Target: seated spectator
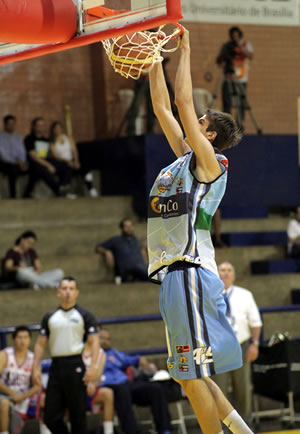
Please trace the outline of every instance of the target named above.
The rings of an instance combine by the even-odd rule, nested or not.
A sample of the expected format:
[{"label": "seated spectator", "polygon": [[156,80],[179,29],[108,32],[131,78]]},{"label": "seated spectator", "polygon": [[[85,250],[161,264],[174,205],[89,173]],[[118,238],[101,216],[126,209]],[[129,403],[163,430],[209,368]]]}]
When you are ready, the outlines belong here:
[{"label": "seated spectator", "polygon": [[35,395],[40,392],[40,387],[31,385],[31,380],[33,360],[33,354],[29,349],[31,338],[31,331],[25,326],[18,326],[13,334],[13,346],[6,348],[0,352],[0,430],[1,434],[5,434],[19,432],[24,424],[23,419],[26,419],[30,410],[30,405]]},{"label": "seated spectator", "polygon": [[[112,389],[104,387],[99,387],[101,380],[106,359],[106,355],[103,349],[101,347],[99,351],[97,381],[95,382],[90,382],[87,384],[88,404],[88,410],[94,413],[100,412],[99,411],[100,406],[103,407],[103,434],[113,434],[114,430],[113,428],[114,406],[114,395]],[[84,363],[87,368],[91,365],[91,346],[87,341],[82,355]]]},{"label": "seated spectator", "polygon": [[291,219],[288,224],[287,230],[288,240],[288,255],[294,258],[300,258],[300,204],[296,209],[296,213],[295,218]]},{"label": "seated spectator", "polygon": [[113,389],[115,398],[115,407],[122,429],[125,434],[136,434],[138,431],[136,419],[132,407],[133,403],[140,406],[151,406],[156,428],[159,434],[170,434],[170,420],[167,403],[164,391],[160,384],[143,380],[129,381],[125,371],[130,366],[141,366],[146,373],[151,374],[151,368],[144,357],[136,356],[130,356],[111,347],[110,334],[107,330],[103,329],[99,332],[100,339],[100,343],[106,354],[106,362],[104,368],[103,380],[101,386]]},{"label": "seated spectator", "polygon": [[121,235],[112,237],[106,241],[96,245],[96,253],[100,253],[104,256],[105,262],[110,269],[114,269],[116,277],[116,283],[119,276],[122,281],[135,280],[140,280],[144,281],[148,280],[148,268],[146,264],[147,258],[146,248],[140,244],[134,233],[134,227],[132,221],[125,217],[120,223]]},{"label": "seated spectator", "polygon": [[33,246],[37,240],[37,237],[35,233],[31,231],[27,231],[22,233],[16,241],[14,247],[8,250],[4,259],[4,272],[10,277],[16,279],[16,281],[23,285],[28,284],[37,290],[43,288],[57,288],[64,275],[63,269],[54,269],[46,272],[42,272],[41,262],[36,252],[33,248]]},{"label": "seated spectator", "polygon": [[62,126],[60,122],[54,121],[50,128],[50,136],[49,138],[50,142],[51,154],[54,159],[59,162],[64,162],[74,171],[79,171],[83,175],[85,183],[91,197],[97,197],[98,193],[96,189],[93,184],[93,174],[83,167],[82,168],[79,160],[79,156],[76,144],[73,138],[66,135],[63,132]]},{"label": "seated spectator", "polygon": [[[24,198],[30,198],[36,183],[40,179],[44,181],[53,192],[57,196],[63,195],[66,192],[71,181],[72,172],[72,168],[63,161],[59,161],[50,158],[50,147],[48,138],[45,137],[45,123],[43,117],[38,117],[32,120],[31,132],[25,139],[25,144],[28,156],[29,164],[29,178],[27,186],[24,193]],[[55,175],[57,175],[59,181],[57,180]]]},{"label": "seated spectator", "polygon": [[26,152],[22,138],[16,133],[16,118],[12,115],[8,115],[3,118],[4,130],[0,134],[0,171],[6,175],[8,179],[9,190],[10,198],[16,198],[16,181],[17,177],[25,173],[28,168],[28,164],[26,160]]}]

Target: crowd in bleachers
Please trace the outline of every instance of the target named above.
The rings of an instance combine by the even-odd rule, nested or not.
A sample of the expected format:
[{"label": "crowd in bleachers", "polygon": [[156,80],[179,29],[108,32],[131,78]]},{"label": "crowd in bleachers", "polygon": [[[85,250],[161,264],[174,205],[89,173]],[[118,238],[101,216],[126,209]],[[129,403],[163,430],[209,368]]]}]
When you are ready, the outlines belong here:
[{"label": "crowd in bleachers", "polygon": [[77,174],[81,176],[90,196],[93,197],[98,197],[98,192],[93,183],[93,175],[89,167],[88,167],[80,161],[79,155],[76,144],[73,138],[64,133],[61,123],[56,121],[51,124],[48,133],[43,117],[37,117],[32,120],[30,132],[24,139],[16,132],[16,118],[12,115],[6,115],[3,119],[3,130],[0,134],[0,171],[7,178],[10,198],[17,198],[17,193],[16,182],[19,177],[27,175],[27,180],[26,185],[22,194],[22,198],[31,198],[33,194],[35,186],[38,181],[43,181],[50,189],[55,196],[60,196],[72,198],[76,197],[72,191],[71,181],[73,176]]}]

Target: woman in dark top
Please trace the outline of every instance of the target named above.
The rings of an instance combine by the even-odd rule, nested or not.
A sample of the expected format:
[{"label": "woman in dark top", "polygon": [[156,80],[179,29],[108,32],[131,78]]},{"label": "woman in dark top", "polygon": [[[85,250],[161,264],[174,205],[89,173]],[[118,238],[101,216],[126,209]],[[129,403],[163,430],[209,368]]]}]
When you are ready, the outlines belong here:
[{"label": "woman in dark top", "polygon": [[[46,183],[56,196],[60,196],[61,194],[71,182],[72,170],[65,162],[56,160],[50,157],[50,146],[48,138],[45,135],[45,122],[42,117],[38,117],[32,120],[31,133],[26,137],[24,141],[28,157],[29,165],[29,178],[27,186],[24,193],[24,197],[30,198],[35,185],[38,180],[41,179]],[[55,178],[57,174],[58,180]]]},{"label": "woman in dark top", "polygon": [[42,272],[41,263],[37,254],[33,247],[33,246],[37,240],[36,234],[31,231],[26,231],[15,241],[15,246],[7,251],[4,261],[4,272],[11,278],[15,278],[21,285],[29,284],[35,289],[57,287],[64,274],[63,270],[59,269],[51,270],[47,272]]}]

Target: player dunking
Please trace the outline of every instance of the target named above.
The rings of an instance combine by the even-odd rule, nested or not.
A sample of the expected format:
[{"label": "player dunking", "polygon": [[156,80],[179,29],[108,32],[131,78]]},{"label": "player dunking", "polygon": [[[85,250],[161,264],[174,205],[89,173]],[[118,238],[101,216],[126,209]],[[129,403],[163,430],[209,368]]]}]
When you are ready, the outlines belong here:
[{"label": "player dunking", "polygon": [[161,64],[156,64],[150,73],[151,96],[155,113],[171,147],[178,159],[160,172],[151,190],[150,197],[148,228],[149,274],[152,280],[161,282],[160,307],[167,331],[167,340],[169,353],[168,366],[170,373],[183,387],[192,405],[202,430],[206,434],[214,434],[222,432],[220,419],[228,426],[233,433],[252,433],[249,428],[227,400],[217,386],[209,377],[214,374],[239,368],[242,364],[240,346],[225,315],[225,303],[222,296],[223,284],[218,275],[210,233],[211,220],[225,192],[227,176],[227,160],[222,151],[238,143],[241,137],[237,127],[230,115],[209,110],[198,121],[194,108],[192,97],[192,85],[190,67],[190,55],[189,32],[185,31],[181,43],[181,51],[175,86],[175,100],[186,136],[185,140],[182,130],[172,114],[169,96]]}]

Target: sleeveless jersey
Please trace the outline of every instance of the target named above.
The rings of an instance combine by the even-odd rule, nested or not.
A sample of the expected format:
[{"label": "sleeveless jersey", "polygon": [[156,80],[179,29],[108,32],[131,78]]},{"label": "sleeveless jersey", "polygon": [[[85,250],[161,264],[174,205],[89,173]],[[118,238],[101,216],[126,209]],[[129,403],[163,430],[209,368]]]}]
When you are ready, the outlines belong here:
[{"label": "sleeveless jersey", "polygon": [[59,157],[63,158],[64,160],[71,161],[73,158],[72,145],[69,138],[65,135],[63,134],[62,136],[61,134],[54,144],[55,146],[55,151],[58,153]]},{"label": "sleeveless jersey", "polygon": [[[0,377],[2,382],[17,393],[22,394],[29,390],[31,386],[31,380],[32,370],[34,355],[31,351],[27,351],[27,354],[22,364],[19,365],[15,355],[15,350],[12,346],[4,349],[7,357],[7,363]],[[30,397],[22,402],[14,405],[15,409],[19,412],[26,415],[30,399]]]},{"label": "sleeveless jersey", "polygon": [[218,275],[214,254],[214,248],[211,240],[210,231],[212,218],[225,192],[227,177],[228,160],[215,149],[217,159],[222,170],[221,175],[214,181],[210,183],[201,183],[194,176],[191,167],[194,153],[190,152],[181,157],[160,172],[151,190],[148,217],[148,234],[149,276],[153,282],[160,283],[167,271],[166,267],[177,261],[186,261],[199,264]]}]

